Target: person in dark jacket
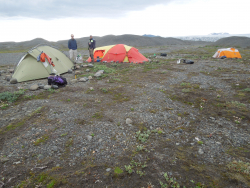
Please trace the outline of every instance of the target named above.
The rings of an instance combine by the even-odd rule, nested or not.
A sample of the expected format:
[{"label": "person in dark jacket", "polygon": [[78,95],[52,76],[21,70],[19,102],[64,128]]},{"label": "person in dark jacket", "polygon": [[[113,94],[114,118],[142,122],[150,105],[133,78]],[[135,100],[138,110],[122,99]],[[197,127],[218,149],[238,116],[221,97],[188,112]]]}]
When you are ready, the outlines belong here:
[{"label": "person in dark jacket", "polygon": [[74,40],[74,36],[75,35],[71,34],[71,39],[68,41],[68,45],[70,58],[74,63],[76,62],[77,52],[77,43],[75,39]]},{"label": "person in dark jacket", "polygon": [[91,58],[92,62],[94,62],[94,57],[93,52],[95,48],[95,40],[93,38],[91,34],[90,37],[88,45],[89,53],[89,54]]}]

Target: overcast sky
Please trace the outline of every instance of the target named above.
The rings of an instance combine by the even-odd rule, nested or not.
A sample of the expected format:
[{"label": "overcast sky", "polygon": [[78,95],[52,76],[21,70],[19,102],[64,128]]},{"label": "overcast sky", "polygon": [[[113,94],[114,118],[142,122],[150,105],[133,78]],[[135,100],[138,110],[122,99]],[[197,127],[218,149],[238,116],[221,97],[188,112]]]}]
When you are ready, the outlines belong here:
[{"label": "overcast sky", "polygon": [[165,37],[169,37],[195,35],[205,35],[215,32],[227,32],[231,34],[243,34],[250,33],[249,26],[250,10],[249,12],[250,0],[239,0],[235,1],[231,0],[125,0],[97,0],[89,1],[77,0],[73,1],[69,0],[0,0],[0,21],[1,29],[0,42],[11,41],[16,42],[30,40],[36,38],[43,38],[50,41],[55,41],[69,39],[72,32],[76,38],[89,36],[91,34],[95,36],[130,34],[140,35],[147,34],[159,35]]}]

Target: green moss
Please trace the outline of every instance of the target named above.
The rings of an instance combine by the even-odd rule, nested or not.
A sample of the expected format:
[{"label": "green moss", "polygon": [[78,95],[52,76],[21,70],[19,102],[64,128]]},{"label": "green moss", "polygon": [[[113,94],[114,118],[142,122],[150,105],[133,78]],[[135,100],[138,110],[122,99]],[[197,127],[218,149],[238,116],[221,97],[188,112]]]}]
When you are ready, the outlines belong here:
[{"label": "green moss", "polygon": [[36,146],[47,141],[49,138],[49,136],[47,135],[43,135],[41,138],[37,139],[34,143],[35,146],[36,144]]}]

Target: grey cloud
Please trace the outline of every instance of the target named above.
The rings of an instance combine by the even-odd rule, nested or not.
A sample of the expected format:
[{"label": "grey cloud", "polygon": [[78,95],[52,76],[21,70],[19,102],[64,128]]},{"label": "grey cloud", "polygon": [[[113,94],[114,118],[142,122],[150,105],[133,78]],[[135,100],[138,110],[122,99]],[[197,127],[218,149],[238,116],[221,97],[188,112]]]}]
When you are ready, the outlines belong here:
[{"label": "grey cloud", "polygon": [[[160,4],[166,4],[177,0],[124,0],[94,0],[90,1],[78,0],[73,1],[67,0],[0,0],[0,17],[26,17],[44,19],[52,19],[68,17],[108,17],[110,18],[123,16],[125,14],[130,11],[142,10],[150,6]],[[178,0],[180,2],[189,0]]]}]

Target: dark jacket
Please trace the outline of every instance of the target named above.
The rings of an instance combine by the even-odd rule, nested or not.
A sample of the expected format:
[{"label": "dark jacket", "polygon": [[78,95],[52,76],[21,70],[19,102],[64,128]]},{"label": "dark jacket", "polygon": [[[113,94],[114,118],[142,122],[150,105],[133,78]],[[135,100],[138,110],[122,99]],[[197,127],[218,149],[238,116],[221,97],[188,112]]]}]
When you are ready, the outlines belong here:
[{"label": "dark jacket", "polygon": [[78,49],[77,48],[77,43],[75,39],[70,39],[68,42],[68,48],[74,50]]},{"label": "dark jacket", "polygon": [[[92,39],[89,39],[88,45],[89,47],[89,49],[95,49],[95,41],[92,37]],[[90,43],[90,44],[89,45],[89,43]]]}]

